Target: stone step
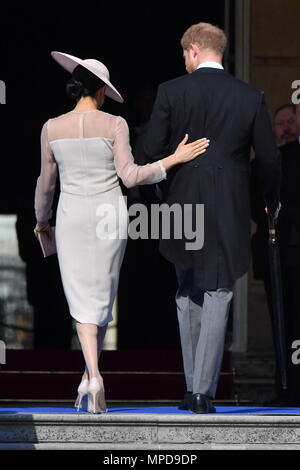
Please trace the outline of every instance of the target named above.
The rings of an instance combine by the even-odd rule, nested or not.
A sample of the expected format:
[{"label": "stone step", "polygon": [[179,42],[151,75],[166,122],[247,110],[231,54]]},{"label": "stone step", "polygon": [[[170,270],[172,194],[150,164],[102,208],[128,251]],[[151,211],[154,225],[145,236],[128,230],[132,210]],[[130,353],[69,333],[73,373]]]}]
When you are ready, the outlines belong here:
[{"label": "stone step", "polygon": [[4,413],[0,412],[0,449],[93,449],[97,450],[110,449],[136,450],[140,449],[147,450],[183,449],[187,450],[206,449],[300,449],[300,415],[255,415],[223,414],[221,412],[214,415],[174,414],[133,414],[109,413],[102,415],[94,415],[82,413]]}]

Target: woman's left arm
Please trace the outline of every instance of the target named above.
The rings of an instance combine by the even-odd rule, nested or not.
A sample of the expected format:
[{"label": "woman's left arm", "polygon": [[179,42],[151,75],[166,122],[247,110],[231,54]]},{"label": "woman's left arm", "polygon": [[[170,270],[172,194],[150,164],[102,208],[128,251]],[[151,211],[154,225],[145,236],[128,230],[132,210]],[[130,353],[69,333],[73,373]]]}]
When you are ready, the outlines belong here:
[{"label": "woman's left arm", "polygon": [[48,138],[48,120],[43,126],[41,133],[41,169],[39,177],[38,176],[35,192],[34,205],[37,224],[34,230],[41,230],[47,227],[48,221],[52,214],[52,207],[57,175],[57,164],[50,146]]}]

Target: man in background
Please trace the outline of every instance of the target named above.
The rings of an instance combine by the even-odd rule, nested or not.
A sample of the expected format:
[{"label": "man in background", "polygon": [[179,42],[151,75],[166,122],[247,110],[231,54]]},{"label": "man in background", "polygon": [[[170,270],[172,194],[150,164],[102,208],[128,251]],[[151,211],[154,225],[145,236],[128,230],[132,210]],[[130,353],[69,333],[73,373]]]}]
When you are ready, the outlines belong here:
[{"label": "man in background", "polygon": [[[294,350],[292,346],[294,341],[300,339],[300,308],[298,294],[300,290],[300,145],[299,141],[300,117],[300,105],[285,104],[276,109],[274,116],[274,132],[280,145],[282,173],[280,199],[282,205],[277,222],[277,232],[280,250],[282,274],[284,312],[286,337],[287,365],[287,391],[282,391],[279,373],[277,365],[275,374],[276,396],[274,400],[265,405],[280,406],[300,406],[300,366],[293,363],[291,358]],[[274,318],[269,263],[267,247],[268,239],[268,223],[261,194],[258,187],[258,174],[257,163],[254,159],[251,165],[252,169],[251,182],[252,218],[257,225],[256,232],[252,237],[253,273],[255,279],[263,279],[269,311],[272,323],[273,339],[275,345]]]},{"label": "man in background", "polygon": [[296,105],[292,104],[283,104],[275,110],[274,115],[274,130],[278,146],[294,141],[298,138],[299,132],[300,134],[296,114]]}]

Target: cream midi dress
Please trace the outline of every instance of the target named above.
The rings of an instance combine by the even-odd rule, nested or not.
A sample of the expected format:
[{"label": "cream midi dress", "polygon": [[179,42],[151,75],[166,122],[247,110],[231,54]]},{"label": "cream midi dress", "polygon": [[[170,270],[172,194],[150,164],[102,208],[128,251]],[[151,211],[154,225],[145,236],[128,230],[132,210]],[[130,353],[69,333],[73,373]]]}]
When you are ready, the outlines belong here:
[{"label": "cream midi dress", "polygon": [[128,216],[126,202],[121,190],[118,176],[127,188],[140,184],[153,184],[166,178],[166,171],[161,161],[141,166],[135,164],[131,150],[127,123],[122,117],[113,115],[96,110],[82,112],[72,111],[49,120],[43,125],[41,133],[41,171],[36,183],[34,205],[37,223],[46,223],[52,215],[52,207],[58,168],[61,190],[57,207],[55,232],[58,258],[62,281],[71,316],[80,323],[90,323],[102,326],[113,320],[112,309],[118,288],[119,274],[127,242],[128,226]]}]

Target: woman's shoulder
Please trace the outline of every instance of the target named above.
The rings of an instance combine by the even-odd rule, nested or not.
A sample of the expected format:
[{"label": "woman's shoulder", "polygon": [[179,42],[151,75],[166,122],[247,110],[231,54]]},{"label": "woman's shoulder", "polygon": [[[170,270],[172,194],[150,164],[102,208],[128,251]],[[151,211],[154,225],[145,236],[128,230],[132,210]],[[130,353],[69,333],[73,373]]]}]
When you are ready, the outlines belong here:
[{"label": "woman's shoulder", "polygon": [[[100,133],[114,140],[117,134],[123,133],[121,134],[127,135],[129,132],[127,121],[122,116],[113,114],[99,110],[95,110],[95,112],[86,112],[84,116],[89,116],[86,122],[86,126],[94,133],[100,132]],[[50,118],[43,124],[44,132],[47,130],[48,136],[53,139],[62,134],[68,134],[70,130],[78,121],[78,116],[83,113],[70,111]]]},{"label": "woman's shoulder", "polygon": [[116,124],[119,122],[126,122],[126,121],[122,116],[118,115],[116,115],[102,111],[100,109],[98,116],[102,117],[102,118],[107,120],[111,122]]},{"label": "woman's shoulder", "polygon": [[103,124],[104,122],[108,128],[112,131],[114,136],[121,130],[125,131],[129,131],[128,126],[126,119],[119,115],[116,115],[108,113],[101,111],[100,110],[98,115],[99,119],[99,122],[101,119]]},{"label": "woman's shoulder", "polygon": [[[115,115],[101,110],[95,110],[95,113],[92,112],[93,117],[100,118],[111,121],[116,121],[120,120],[126,122],[125,118],[119,115]],[[78,114],[82,114],[78,112],[73,112],[72,110],[65,113],[60,114],[56,116],[49,118],[47,122],[50,121],[55,121]]]},{"label": "woman's shoulder", "polygon": [[62,119],[66,117],[69,113],[67,112],[68,113],[63,113],[59,115],[53,116],[48,118],[48,120],[44,122],[44,125],[48,125],[50,123],[54,122],[58,122]]}]

